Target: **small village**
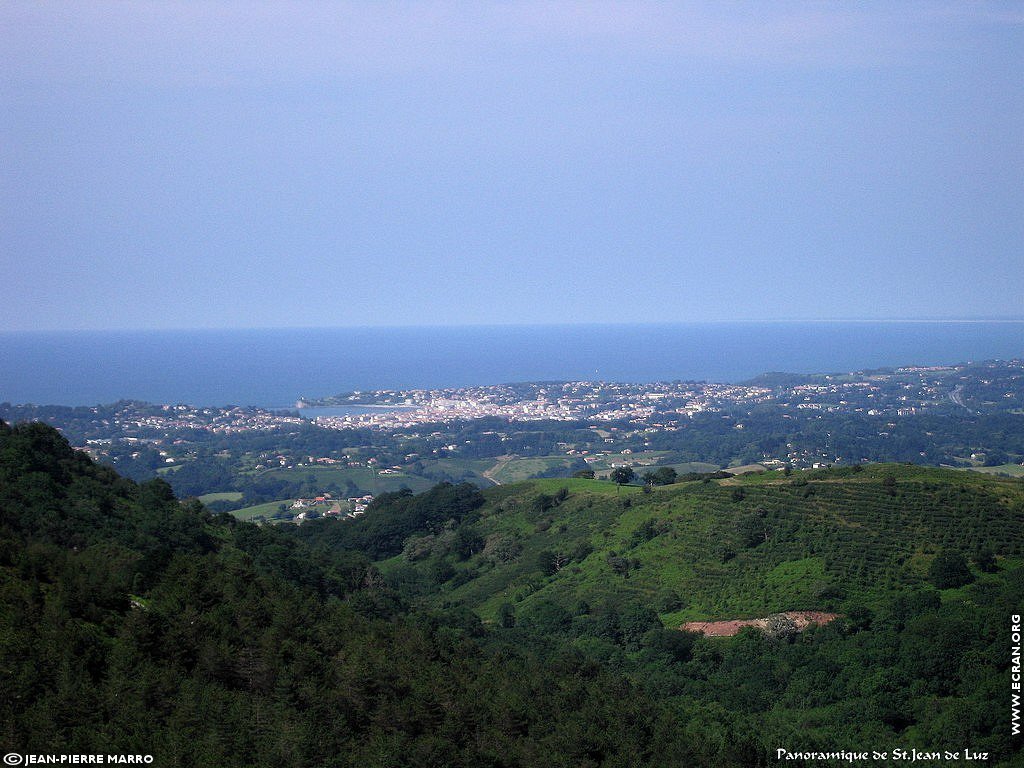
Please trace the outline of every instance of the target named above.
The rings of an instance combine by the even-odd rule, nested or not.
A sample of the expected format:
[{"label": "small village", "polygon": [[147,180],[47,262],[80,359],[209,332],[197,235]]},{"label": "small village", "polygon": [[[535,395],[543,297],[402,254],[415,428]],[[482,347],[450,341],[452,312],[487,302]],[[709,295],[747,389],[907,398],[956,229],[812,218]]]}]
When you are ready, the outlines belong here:
[{"label": "small village", "polygon": [[344,499],[334,499],[330,493],[326,493],[310,498],[298,498],[288,507],[291,511],[296,512],[291,521],[299,525],[308,520],[320,518],[332,518],[353,519],[365,513],[367,508],[374,498],[372,494],[365,494],[361,496]]}]

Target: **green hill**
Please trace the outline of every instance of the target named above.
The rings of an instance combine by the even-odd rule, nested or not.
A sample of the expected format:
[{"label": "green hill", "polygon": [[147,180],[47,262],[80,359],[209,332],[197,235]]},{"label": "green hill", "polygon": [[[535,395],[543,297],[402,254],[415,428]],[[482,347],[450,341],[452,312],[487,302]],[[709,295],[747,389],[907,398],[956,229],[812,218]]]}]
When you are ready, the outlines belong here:
[{"label": "green hill", "polygon": [[[51,427],[0,423],[0,739],[5,754],[147,754],[167,766],[608,766],[762,766],[776,764],[775,750],[965,749],[987,753],[986,766],[1005,768],[1022,764],[1021,743],[1008,735],[1009,616],[1021,608],[1023,493],[1021,481],[903,466],[697,480],[647,491],[588,480],[544,480],[487,489],[442,483],[417,496],[407,490],[380,494],[364,515],[352,521],[326,520],[285,527],[258,526],[207,512],[198,501],[179,502],[162,479],[135,484],[77,452]],[[836,607],[845,617],[801,634],[745,631],[733,638],[703,638],[674,628],[682,618],[761,616],[780,609]]]},{"label": "green hill", "polygon": [[[497,635],[562,644],[608,668],[629,670],[647,691],[684,709],[679,729],[708,738],[748,738],[752,727],[766,751],[758,757],[745,752],[750,765],[772,765],[771,747],[961,749],[961,744],[985,745],[994,764],[1018,765],[1021,745],[1010,742],[1006,710],[1009,616],[1017,611],[1024,578],[1024,482],[899,464],[866,467],[704,478],[648,490],[591,480],[538,480],[479,491],[464,486],[439,486],[420,496],[380,497],[360,521],[305,524],[293,534],[328,551],[358,550],[371,553],[390,586],[423,610],[471,610]],[[676,629],[686,620],[759,618],[800,609],[840,613],[839,620],[795,634],[776,623],[769,635],[750,628],[731,638],[702,638]],[[708,716],[714,724],[703,730],[697,723]]]},{"label": "green hill", "polygon": [[487,620],[496,619],[500,605],[510,603],[521,613],[549,600],[569,610],[580,601],[591,605],[634,600],[654,608],[667,627],[686,620],[755,617],[786,610],[818,610],[877,605],[902,590],[928,587],[928,567],[939,550],[954,550],[968,557],[987,550],[1009,562],[1024,554],[1024,483],[901,465],[874,465],[857,472],[849,469],[817,470],[786,477],[779,473],[676,484],[641,493],[639,488],[585,480],[542,480],[487,490],[479,518],[461,534],[478,541],[478,551],[463,561],[444,552],[424,554],[413,536],[407,553],[382,563],[381,568],[403,582],[421,581],[447,563],[452,574],[427,601],[468,606]]}]

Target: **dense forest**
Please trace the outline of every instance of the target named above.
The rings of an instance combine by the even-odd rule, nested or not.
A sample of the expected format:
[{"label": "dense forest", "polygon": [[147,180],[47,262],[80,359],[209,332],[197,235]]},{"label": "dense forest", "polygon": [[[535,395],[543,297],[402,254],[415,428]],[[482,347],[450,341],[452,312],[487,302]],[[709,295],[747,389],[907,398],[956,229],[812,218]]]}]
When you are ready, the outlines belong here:
[{"label": "dense forest", "polygon": [[[1021,765],[1021,743],[1009,735],[1009,615],[1021,607],[1024,486],[1018,482],[891,466],[802,474],[798,478],[693,479],[647,491],[588,480],[548,480],[480,491],[469,485],[442,484],[423,494],[381,494],[358,521],[318,521],[284,530],[247,524],[178,499],[162,479],[137,483],[89,460],[49,426],[0,423],[0,734],[5,753],[150,753],[158,766],[666,766],[773,766],[777,749],[971,749],[988,754],[987,766]],[[708,638],[677,630],[679,619],[801,608],[835,608],[843,617],[803,633],[744,631],[734,638]]]}]

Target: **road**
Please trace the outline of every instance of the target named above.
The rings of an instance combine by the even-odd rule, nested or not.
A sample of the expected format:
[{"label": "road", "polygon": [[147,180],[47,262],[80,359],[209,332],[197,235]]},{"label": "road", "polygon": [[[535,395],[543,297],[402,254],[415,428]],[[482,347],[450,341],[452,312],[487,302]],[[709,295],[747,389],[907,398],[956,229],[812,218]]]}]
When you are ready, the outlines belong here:
[{"label": "road", "polygon": [[974,413],[963,401],[962,397],[963,385],[959,383],[949,394],[949,399],[956,405],[962,407],[970,413]]},{"label": "road", "polygon": [[482,476],[496,485],[502,485],[494,476],[504,468],[515,456],[513,455],[499,456],[497,463],[489,469],[482,472]]}]

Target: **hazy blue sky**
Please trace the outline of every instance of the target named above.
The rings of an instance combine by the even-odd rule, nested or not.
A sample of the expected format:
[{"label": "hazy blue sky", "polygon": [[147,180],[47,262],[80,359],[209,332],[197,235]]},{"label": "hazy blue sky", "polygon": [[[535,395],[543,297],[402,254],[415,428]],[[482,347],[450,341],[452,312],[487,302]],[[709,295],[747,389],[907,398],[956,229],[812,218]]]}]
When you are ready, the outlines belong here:
[{"label": "hazy blue sky", "polygon": [[0,8],[0,329],[296,326],[1024,315],[1024,4],[976,2],[872,3],[423,2],[6,2]]}]

